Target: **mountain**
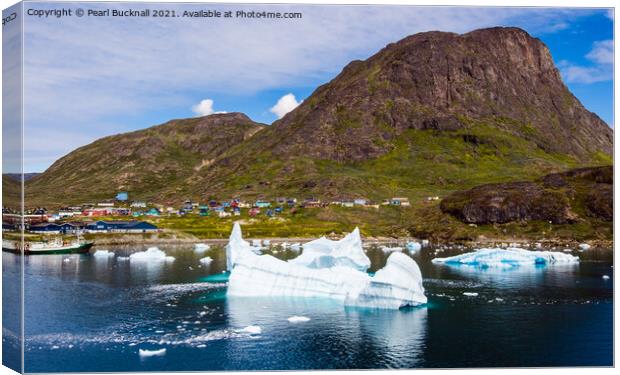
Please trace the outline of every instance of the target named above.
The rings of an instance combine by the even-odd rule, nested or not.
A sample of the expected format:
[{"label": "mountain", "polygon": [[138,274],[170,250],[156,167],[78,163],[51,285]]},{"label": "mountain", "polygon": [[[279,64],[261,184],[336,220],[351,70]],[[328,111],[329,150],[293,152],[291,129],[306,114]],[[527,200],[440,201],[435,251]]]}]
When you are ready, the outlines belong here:
[{"label": "mountain", "polygon": [[176,120],[154,128],[105,138],[80,148],[59,160],[44,173],[27,183],[27,194],[33,202],[61,202],[111,198],[118,190],[127,190],[134,198],[178,202],[189,198],[203,201],[210,196],[222,198],[239,195],[247,198],[283,196],[331,198],[365,197],[376,200],[401,194],[419,202],[429,195],[442,196],[481,184],[534,179],[547,174],[579,167],[612,164],[613,132],[599,117],[585,109],[564,84],[547,47],[539,40],[516,28],[491,28],[460,34],[433,31],[416,34],[389,45],[367,60],[350,62],[332,81],[321,86],[297,108],[270,126],[255,123],[242,114],[213,115],[197,119]]},{"label": "mountain", "polygon": [[175,193],[176,189],[183,184],[184,180],[203,168],[207,168],[217,157],[236,144],[244,142],[266,126],[255,122],[242,113],[228,113],[188,119],[174,120],[147,129],[106,137],[79,148],[58,160],[42,174],[28,181],[26,187],[26,199],[29,204],[64,204],[113,198],[118,191],[128,191],[131,199],[144,199],[162,201],[168,198],[179,200]]},{"label": "mountain", "polygon": [[596,115],[586,110],[564,84],[547,47],[539,40],[516,28],[489,28],[460,35],[446,32],[427,32],[414,35],[389,45],[365,61],[354,61],[330,82],[320,87],[297,108],[240,147],[227,153],[196,179],[205,188],[244,194],[299,194],[325,196],[361,195],[373,198],[394,194],[422,195],[428,192],[445,191],[486,182],[498,182],[520,177],[528,178],[581,166],[611,163],[613,136],[611,129]]}]

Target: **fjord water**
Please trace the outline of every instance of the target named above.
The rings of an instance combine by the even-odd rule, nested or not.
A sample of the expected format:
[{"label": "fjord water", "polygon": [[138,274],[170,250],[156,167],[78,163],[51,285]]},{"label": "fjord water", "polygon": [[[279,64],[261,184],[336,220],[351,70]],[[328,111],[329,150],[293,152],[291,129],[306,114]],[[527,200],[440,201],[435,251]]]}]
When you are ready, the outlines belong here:
[{"label": "fjord water", "polygon": [[[117,257],[97,257],[90,255],[51,255],[25,257],[25,371],[30,372],[192,370],[314,369],[558,366],[611,366],[613,341],[613,274],[611,250],[594,250],[578,254],[586,260],[574,265],[517,268],[504,270],[432,265],[433,248],[426,248],[412,256],[420,265],[429,302],[428,306],[395,311],[346,308],[339,302],[321,299],[267,298],[226,298],[223,248],[214,248],[203,254],[195,254],[192,247],[160,246],[162,250],[176,258],[175,262],[133,262],[119,257],[145,248],[106,248],[117,252]],[[19,257],[3,252],[4,278],[8,281],[19,269]],[[385,265],[386,255],[376,247],[368,250],[373,271]],[[139,350],[158,350],[166,348],[164,355],[140,356]],[[201,265],[199,259],[207,255],[215,260],[208,266]],[[306,316],[310,321],[289,322],[291,316]],[[449,250],[438,256],[454,255],[458,250]],[[280,257],[295,256],[290,252],[273,254]],[[462,293],[478,293],[473,297]]]}]

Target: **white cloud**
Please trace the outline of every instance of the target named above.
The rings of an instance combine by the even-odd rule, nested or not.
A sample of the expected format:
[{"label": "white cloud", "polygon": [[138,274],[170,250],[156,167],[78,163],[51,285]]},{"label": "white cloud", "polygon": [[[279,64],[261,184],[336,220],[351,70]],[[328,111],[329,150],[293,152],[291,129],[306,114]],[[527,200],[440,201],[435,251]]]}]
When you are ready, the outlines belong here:
[{"label": "white cloud", "polygon": [[613,48],[613,40],[603,40],[594,42],[591,51],[584,57],[594,63],[592,66],[584,66],[576,65],[564,60],[559,62],[558,66],[565,80],[570,83],[580,83],[589,84],[599,82],[608,81],[613,79],[613,61],[614,57]]},{"label": "white cloud", "polygon": [[585,57],[590,60],[600,64],[613,64],[614,56],[614,49],[613,40],[604,40],[602,41],[598,41],[594,43],[593,48]]},{"label": "white cloud", "polygon": [[278,118],[281,118],[294,109],[301,103],[301,101],[297,101],[296,97],[291,93],[290,93],[281,97],[274,106],[270,108],[270,112],[274,113]]},{"label": "white cloud", "polygon": [[192,110],[198,117],[203,116],[205,116],[213,114],[226,113],[225,111],[215,111],[213,108],[214,101],[211,99],[204,99],[199,103],[193,106],[192,105]]}]

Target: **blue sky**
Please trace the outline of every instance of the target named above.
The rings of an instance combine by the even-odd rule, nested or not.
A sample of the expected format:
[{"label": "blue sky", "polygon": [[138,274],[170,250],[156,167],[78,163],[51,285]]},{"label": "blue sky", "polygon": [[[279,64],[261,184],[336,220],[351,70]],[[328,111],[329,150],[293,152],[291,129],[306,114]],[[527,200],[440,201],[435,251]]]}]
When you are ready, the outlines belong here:
[{"label": "blue sky", "polygon": [[[175,118],[184,118],[219,111],[247,113],[256,122],[271,123],[295,104],[309,96],[316,87],[331,80],[350,60],[367,58],[389,43],[418,32],[432,30],[466,32],[478,28],[502,25],[521,27],[548,45],[567,85],[583,104],[612,126],[613,110],[613,24],[611,12],[605,9],[429,7],[243,5],[212,5],[168,4],[159,6],[179,11],[200,9],[290,11],[303,12],[302,20],[176,19],[76,18],[47,19],[27,17],[25,27],[25,120],[27,136],[25,143],[25,171],[42,171],[63,155],[100,137],[148,127]],[[145,8],[146,4],[114,4],[114,8]],[[104,8],[108,5],[82,3],[68,7]],[[53,5],[27,3],[26,8],[46,9]]]}]

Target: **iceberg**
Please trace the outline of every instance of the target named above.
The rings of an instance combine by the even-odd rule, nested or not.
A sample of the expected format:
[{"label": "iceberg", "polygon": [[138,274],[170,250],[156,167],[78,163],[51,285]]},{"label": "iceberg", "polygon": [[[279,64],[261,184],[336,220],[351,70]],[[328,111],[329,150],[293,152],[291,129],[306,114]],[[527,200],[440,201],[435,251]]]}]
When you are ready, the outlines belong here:
[{"label": "iceberg", "polygon": [[363,251],[359,228],[355,228],[356,229],[341,240],[335,241],[322,237],[304,244],[302,254],[293,259],[289,260],[289,263],[300,265],[310,268],[329,268],[337,266],[351,267],[364,272],[370,267],[370,260]]},{"label": "iceberg", "polygon": [[202,264],[205,265],[209,265],[213,260],[212,258],[207,256],[207,257],[202,258],[198,261]]},{"label": "iceberg", "polygon": [[158,356],[162,356],[166,354],[166,348],[164,348],[157,350],[153,350],[139,349],[139,356],[143,358],[148,357]]},{"label": "iceberg", "polygon": [[201,253],[205,252],[210,249],[210,246],[207,244],[202,243],[198,243],[194,245],[194,251],[197,253]]},{"label": "iceberg", "polygon": [[130,261],[147,261],[170,262],[175,260],[175,258],[171,256],[167,256],[165,252],[156,247],[150,247],[146,251],[138,252],[134,253],[129,256]]},{"label": "iceberg", "polygon": [[[408,242],[406,245],[406,249],[411,252],[417,252],[417,251],[421,250],[422,246],[420,243],[413,241],[412,242]],[[428,244],[428,241],[427,242]]]},{"label": "iceberg", "polygon": [[579,245],[580,250],[585,251],[590,249],[591,247],[592,246],[586,243],[583,243]]},{"label": "iceberg", "polygon": [[403,248],[401,247],[395,247],[381,246],[381,250],[385,253],[394,252],[402,252],[403,250]]},{"label": "iceberg", "polygon": [[296,323],[307,322],[311,320],[309,317],[301,316],[292,316],[287,319],[290,323]]},{"label": "iceberg", "polygon": [[259,255],[252,253],[250,244],[242,239],[240,226],[235,223],[227,249],[227,266],[231,271],[227,292],[229,296],[242,297],[265,297],[274,296],[297,297],[320,297],[336,299],[349,306],[396,309],[405,306],[417,306],[427,302],[422,283],[421,272],[416,262],[408,256],[397,252],[390,255],[384,268],[376,272],[372,278],[366,271],[371,263],[362,251],[360,234],[357,229],[340,241],[333,241],[323,238],[304,244],[304,254],[288,262],[276,258],[270,255]]},{"label": "iceberg", "polygon": [[114,252],[113,252],[106,250],[98,250],[92,255],[99,258],[103,258],[112,257],[115,255]]},{"label": "iceberg", "polygon": [[497,248],[483,248],[475,251],[450,257],[433,259],[432,262],[436,264],[461,265],[473,266],[482,268],[495,267],[508,268],[526,265],[570,264],[579,262],[579,258],[569,254],[559,252],[545,251],[534,251],[517,248],[509,248],[505,249]]}]

